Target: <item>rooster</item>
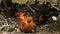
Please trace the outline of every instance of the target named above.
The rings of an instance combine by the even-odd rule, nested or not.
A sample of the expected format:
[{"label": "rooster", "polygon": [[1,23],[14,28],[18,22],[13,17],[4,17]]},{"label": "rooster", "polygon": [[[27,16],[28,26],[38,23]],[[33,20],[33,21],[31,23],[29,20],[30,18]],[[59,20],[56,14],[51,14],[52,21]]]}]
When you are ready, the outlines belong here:
[{"label": "rooster", "polygon": [[36,28],[35,30],[36,25],[34,21],[33,22],[33,17],[26,17],[24,13],[20,13],[19,17],[21,21],[20,25],[21,24],[22,25],[21,28],[22,26],[21,30],[25,31],[23,30],[29,31],[29,29],[32,33],[36,32]]}]

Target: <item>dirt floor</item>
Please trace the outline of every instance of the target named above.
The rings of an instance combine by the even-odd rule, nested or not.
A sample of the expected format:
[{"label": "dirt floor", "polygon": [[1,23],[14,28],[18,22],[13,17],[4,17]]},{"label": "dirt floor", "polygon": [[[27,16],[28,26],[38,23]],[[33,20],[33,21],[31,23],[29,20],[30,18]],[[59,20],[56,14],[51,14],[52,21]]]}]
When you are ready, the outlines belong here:
[{"label": "dirt floor", "polygon": [[[11,29],[18,28],[17,22],[18,24],[19,22],[19,21],[15,19],[17,18],[10,18],[6,19],[4,16],[0,15],[0,32],[1,30],[0,34],[26,34],[21,32],[17,29],[18,30],[12,30],[14,31],[10,32]],[[60,16],[59,14],[57,21],[53,22],[55,23],[50,23],[42,26],[40,27],[35,28],[37,29],[37,32],[35,33],[30,33],[33,34],[60,34]],[[7,26],[7,28],[6,26],[4,30],[3,25]],[[8,20],[9,20],[9,21],[8,22]],[[9,24],[9,25],[8,26],[8,24]]]}]

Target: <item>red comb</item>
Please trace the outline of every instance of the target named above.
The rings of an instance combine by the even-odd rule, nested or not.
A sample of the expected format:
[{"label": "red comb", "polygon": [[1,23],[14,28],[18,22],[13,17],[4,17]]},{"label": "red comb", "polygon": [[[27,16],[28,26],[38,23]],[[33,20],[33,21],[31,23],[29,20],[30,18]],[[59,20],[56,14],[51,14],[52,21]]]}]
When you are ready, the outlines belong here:
[{"label": "red comb", "polygon": [[24,19],[24,13],[21,12],[19,15],[20,20],[21,19]]}]

